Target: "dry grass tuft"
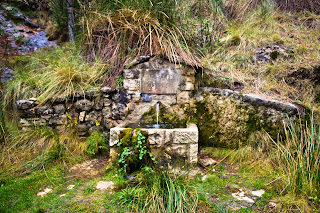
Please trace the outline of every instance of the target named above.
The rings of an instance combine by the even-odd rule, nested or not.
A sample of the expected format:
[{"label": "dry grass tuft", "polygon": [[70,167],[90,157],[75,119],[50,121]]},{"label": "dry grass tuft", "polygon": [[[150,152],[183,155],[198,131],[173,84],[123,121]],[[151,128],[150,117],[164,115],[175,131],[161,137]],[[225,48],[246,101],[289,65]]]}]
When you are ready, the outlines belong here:
[{"label": "dry grass tuft", "polygon": [[[190,54],[190,52],[183,41],[183,36],[179,29],[170,22],[170,14],[166,14],[160,9],[157,11],[152,11],[153,7],[145,10],[137,8],[123,6],[114,10],[107,9],[100,11],[101,6],[98,2],[97,4],[92,4],[87,8],[83,18],[82,23],[84,34],[83,42],[85,45],[85,54],[88,55],[90,60],[94,60],[99,59],[114,66],[112,72],[106,78],[105,82],[108,84],[114,84],[115,76],[119,75],[122,70],[123,66],[130,59],[142,55],[163,55],[167,57],[172,61],[176,61],[175,56],[177,55],[182,57],[187,64],[199,66],[198,60]],[[158,13],[162,13],[161,17],[154,15]]]},{"label": "dry grass tuft", "polygon": [[320,1],[318,0],[275,0],[280,9],[290,11],[297,12],[306,10],[320,14]]},{"label": "dry grass tuft", "polygon": [[258,7],[273,7],[274,5],[272,1],[270,0],[230,0],[226,2],[226,6],[228,9],[228,15],[233,18],[237,19],[241,19],[245,18],[248,14]]},{"label": "dry grass tuft", "polygon": [[1,173],[5,174],[10,171],[10,175],[19,175],[28,173],[34,170],[43,169],[56,161],[61,162],[67,167],[68,167],[74,163],[85,154],[82,148],[84,146],[80,139],[72,132],[74,131],[67,130],[61,134],[56,134],[48,128],[44,127],[36,127],[23,131],[12,127],[8,128],[11,136],[7,138],[6,143],[0,144],[2,152],[1,151],[0,157]]},{"label": "dry grass tuft", "polygon": [[27,98],[36,98],[43,102],[58,96],[66,97],[78,91],[88,90],[97,88],[102,85],[103,80],[103,76],[107,70],[107,65],[98,61],[89,63],[82,57],[78,48],[73,45],[67,44],[65,46],[54,49],[44,50],[38,52],[31,56],[24,56],[24,61],[22,66],[15,70],[15,79],[11,80],[6,87],[6,90],[4,94],[4,106],[8,107],[12,106],[16,100]]}]

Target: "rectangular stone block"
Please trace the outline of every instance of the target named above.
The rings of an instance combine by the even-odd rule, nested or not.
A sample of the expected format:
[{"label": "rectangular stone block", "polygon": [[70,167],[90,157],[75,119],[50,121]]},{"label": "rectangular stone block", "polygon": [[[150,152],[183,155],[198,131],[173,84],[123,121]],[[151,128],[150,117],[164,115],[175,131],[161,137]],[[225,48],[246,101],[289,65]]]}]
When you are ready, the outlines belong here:
[{"label": "rectangular stone block", "polygon": [[140,75],[141,71],[138,69],[125,69],[124,71],[123,69],[123,74],[125,79],[140,79]]},{"label": "rectangular stone block", "polygon": [[182,91],[178,93],[177,96],[177,102],[181,104],[185,103],[189,103],[191,96],[191,91]]},{"label": "rectangular stone block", "polygon": [[142,79],[140,92],[142,93],[163,94],[176,94],[177,92],[179,74],[178,74],[177,70],[173,69],[147,69],[142,71],[142,74],[141,79]]},{"label": "rectangular stone block", "polygon": [[138,91],[140,88],[140,80],[136,79],[124,79],[123,81],[123,85],[124,89],[132,91]]},{"label": "rectangular stone block", "polygon": [[190,144],[189,147],[189,162],[192,163],[197,163],[198,147],[198,143],[194,144]]},{"label": "rectangular stone block", "polygon": [[[197,163],[198,145],[198,127],[194,124],[189,124],[187,128],[164,129],[148,128],[143,128],[140,130],[148,132],[148,141],[150,145],[151,151],[155,156],[160,157],[166,159],[156,159],[164,162],[168,162],[168,159],[183,159],[187,163]],[[118,139],[120,132],[125,129],[123,124],[110,130],[110,138],[109,143],[110,147],[117,147]]]}]

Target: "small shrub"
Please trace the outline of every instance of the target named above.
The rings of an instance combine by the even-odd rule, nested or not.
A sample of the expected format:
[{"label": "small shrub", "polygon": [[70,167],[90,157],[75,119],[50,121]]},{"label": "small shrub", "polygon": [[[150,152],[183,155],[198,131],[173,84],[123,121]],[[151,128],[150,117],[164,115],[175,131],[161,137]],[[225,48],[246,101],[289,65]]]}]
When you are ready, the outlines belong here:
[{"label": "small shrub", "polygon": [[283,10],[292,11],[302,11],[306,10],[320,14],[320,2],[317,0],[275,0],[279,8]]},{"label": "small shrub", "polygon": [[101,0],[92,2],[89,6],[83,6],[83,17],[81,21],[83,28],[83,41],[85,53],[92,60],[100,59],[105,62],[110,64],[114,67],[104,81],[108,84],[115,84],[116,79],[115,77],[119,76],[126,61],[134,57],[141,55],[166,55],[171,61],[175,61],[175,55],[179,55],[188,63],[192,65],[198,65],[198,61],[190,53],[183,39],[179,39],[183,36],[176,24],[179,19],[177,16],[176,6],[178,6],[177,1],[171,0],[159,1],[161,0],[144,0],[140,1],[136,0],[108,1]]},{"label": "small shrub", "polygon": [[65,32],[67,27],[68,27],[68,20],[67,5],[66,1],[60,0],[55,0],[50,3],[50,9],[52,12],[52,19],[56,26],[58,31],[61,33]]},{"label": "small shrub", "polygon": [[8,126],[8,136],[5,144],[0,144],[1,151],[0,157],[2,165],[0,172],[10,169],[10,174],[20,173],[24,174],[36,170],[41,169],[56,162],[63,162],[65,166],[70,163],[73,163],[84,154],[81,148],[81,143],[78,137],[72,132],[65,132],[59,135],[54,133],[49,127],[31,127],[25,131],[20,130],[16,127],[13,127],[11,123]]},{"label": "small shrub", "polygon": [[98,152],[102,150],[106,150],[107,149],[106,140],[103,134],[98,132],[93,132],[89,137],[87,140],[87,144],[86,151],[87,154],[92,156],[97,154]]}]

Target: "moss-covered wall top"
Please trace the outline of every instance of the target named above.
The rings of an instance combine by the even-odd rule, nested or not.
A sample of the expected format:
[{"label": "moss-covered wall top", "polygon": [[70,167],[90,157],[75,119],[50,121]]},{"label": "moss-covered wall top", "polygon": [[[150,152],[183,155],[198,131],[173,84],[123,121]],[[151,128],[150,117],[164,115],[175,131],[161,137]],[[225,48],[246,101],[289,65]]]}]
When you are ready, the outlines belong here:
[{"label": "moss-covered wall top", "polygon": [[237,147],[242,144],[247,142],[249,138],[259,131],[265,131],[275,137],[280,133],[284,126],[289,121],[288,118],[295,120],[299,112],[298,107],[292,104],[268,99],[255,95],[243,94],[230,90],[225,89],[223,90],[215,88],[201,88],[196,97],[196,105],[197,111],[196,116],[200,133],[199,145],[210,145],[222,147]]}]

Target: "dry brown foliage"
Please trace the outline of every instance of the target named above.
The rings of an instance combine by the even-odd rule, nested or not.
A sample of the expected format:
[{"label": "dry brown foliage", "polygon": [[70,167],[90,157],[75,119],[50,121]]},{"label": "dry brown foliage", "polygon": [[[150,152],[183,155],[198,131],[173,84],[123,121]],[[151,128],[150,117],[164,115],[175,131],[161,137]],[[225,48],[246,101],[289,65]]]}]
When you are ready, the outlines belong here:
[{"label": "dry brown foliage", "polygon": [[320,1],[318,0],[275,0],[280,9],[290,11],[297,11],[295,12],[307,10],[315,13],[320,14]]}]

